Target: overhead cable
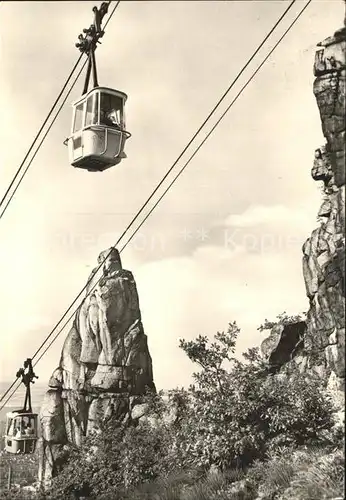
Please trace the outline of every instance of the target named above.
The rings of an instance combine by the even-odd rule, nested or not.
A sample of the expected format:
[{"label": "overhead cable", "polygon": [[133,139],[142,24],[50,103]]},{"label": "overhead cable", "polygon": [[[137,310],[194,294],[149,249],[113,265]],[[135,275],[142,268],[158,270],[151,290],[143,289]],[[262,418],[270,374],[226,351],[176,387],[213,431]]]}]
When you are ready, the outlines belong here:
[{"label": "overhead cable", "polygon": [[[83,70],[88,60],[86,60],[80,70],[72,85],[64,99],[59,109],[45,134],[29,163],[21,177],[19,182],[6,205],[4,209],[0,214],[0,218],[2,217],[15,193],[19,185],[26,173],[43,142],[59,114],[66,101]],[[82,53],[78,59],[68,79],[59,95],[51,109],[49,114],[41,128],[28,152],[16,174],[11,184],[3,198],[0,204],[1,205],[4,201],[16,178],[19,174],[22,167],[26,159],[29,155],[36,141],[48,120],[50,115],[54,109],[56,105],[67,86],[68,82],[71,78],[83,55]],[[115,5],[104,26],[104,30],[105,29],[112,17],[120,2],[120,0],[118,0]],[[15,385],[18,380],[18,377],[0,398],[0,402],[3,400]],[[18,388],[20,384],[19,384],[10,397],[11,397]],[[112,1],[108,1],[108,5],[110,5]],[[5,403],[6,404],[9,399],[8,397]],[[4,406],[4,404],[0,409],[0,411]]]},{"label": "overhead cable", "polygon": [[[35,138],[17,171],[5,193],[0,203],[0,210],[21,171],[34,146],[58,103],[82,58],[83,52],[79,57],[69,76],[57,98],[47,116]],[[27,172],[53,125],[79,77],[87,62],[87,59],[83,64],[83,65],[62,103],[37,148],[35,152],[20,178],[15,188],[12,192],[5,206],[0,214],[0,219],[2,218]],[[118,0],[107,20],[103,29],[105,29],[113,15],[121,0]],[[110,1],[108,5],[112,2]]]},{"label": "overhead cable", "polygon": [[[171,187],[203,145],[242,93],[264,64],[273,52],[281,42],[306,9],[312,0],[308,0],[308,1],[267,55],[259,66],[248,80],[234,99],[198,147],[172,181],[144,219],[119,252],[121,253],[153,211]],[[47,342],[81,295],[89,285],[89,280],[80,293],[70,306],[56,325],[37,350],[32,358],[33,359],[37,356],[39,352]],[[48,346],[40,356],[34,366],[35,366],[58,337],[68,323],[76,312],[75,310],[54,337]],[[98,272],[111,253],[116,247],[128,229],[126,229],[117,242],[111,249],[95,271],[94,274]],[[98,284],[101,278],[98,279],[98,280],[88,292],[87,296],[93,291]],[[138,214],[142,211],[144,207],[152,197],[158,188],[156,188]],[[11,388],[8,389],[0,401],[2,401],[16,382],[15,380]],[[285,13],[287,13],[289,8],[294,4],[296,0],[293,0]],[[16,388],[3,405],[2,408],[12,396]],[[276,24],[275,27],[277,26],[285,14],[284,14]],[[79,307],[83,304],[86,297],[84,297]],[[167,176],[166,174],[160,185]],[[138,215],[132,220],[136,220]],[[178,159],[182,156],[182,152]],[[174,164],[175,165],[178,160],[176,160]],[[265,38],[267,39],[269,35]],[[172,168],[168,171],[170,172]]]}]

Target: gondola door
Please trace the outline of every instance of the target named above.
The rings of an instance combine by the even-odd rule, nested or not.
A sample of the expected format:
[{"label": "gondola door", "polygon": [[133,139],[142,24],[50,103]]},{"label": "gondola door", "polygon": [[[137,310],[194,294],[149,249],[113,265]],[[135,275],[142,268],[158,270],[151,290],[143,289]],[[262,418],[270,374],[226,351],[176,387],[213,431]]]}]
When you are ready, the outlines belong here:
[{"label": "gondola door", "polygon": [[80,102],[75,108],[74,112],[74,116],[72,136],[72,141],[70,141],[70,147],[72,148],[71,155],[74,162],[83,156],[83,126],[84,118],[85,102]]}]

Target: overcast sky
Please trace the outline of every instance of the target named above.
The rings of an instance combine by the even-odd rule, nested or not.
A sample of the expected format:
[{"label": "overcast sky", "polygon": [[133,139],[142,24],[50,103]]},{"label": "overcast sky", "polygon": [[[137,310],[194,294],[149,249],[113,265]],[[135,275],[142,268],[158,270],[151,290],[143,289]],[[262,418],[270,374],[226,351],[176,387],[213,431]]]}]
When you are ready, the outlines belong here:
[{"label": "overcast sky", "polygon": [[[272,319],[284,310],[293,314],[308,309],[302,272],[302,244],[315,227],[321,196],[319,185],[310,176],[315,149],[324,143],[317,106],[312,92],[315,45],[341,27],[345,9],[343,0],[314,0],[228,114],[122,254],[123,266],[134,273],[138,289],[143,322],[153,360],[155,382],[159,389],[189,384],[193,367],[178,347],[179,337],[188,339],[226,329],[228,322],[236,320],[241,328],[238,353],[260,343],[265,336],[255,329],[265,318]],[[142,1],[120,2],[97,52],[99,84],[127,92],[127,129],[133,134],[126,147],[127,160],[103,173],[88,173],[70,166],[63,141],[69,134],[72,102],[82,92],[83,80],[79,80],[0,223],[1,380],[12,380],[25,357],[31,356],[84,285],[100,251],[111,246],[158,183],[236,75],[288,5],[288,1]],[[79,55],[74,45],[80,32],[92,22],[92,2],[5,2],[0,3],[0,31],[1,49],[0,98],[1,120],[0,149],[1,159],[0,180],[1,198]],[[298,0],[275,34],[231,92],[209,129],[306,1]],[[67,328],[36,368],[44,384],[58,362]]]}]

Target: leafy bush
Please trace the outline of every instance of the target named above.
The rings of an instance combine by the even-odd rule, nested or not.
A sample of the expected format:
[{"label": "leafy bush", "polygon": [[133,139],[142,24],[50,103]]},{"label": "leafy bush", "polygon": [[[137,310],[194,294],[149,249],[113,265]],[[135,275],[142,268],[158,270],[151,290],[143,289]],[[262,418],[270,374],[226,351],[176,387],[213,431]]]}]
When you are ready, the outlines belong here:
[{"label": "leafy bush", "polygon": [[94,496],[99,497],[111,491],[115,492],[120,488],[130,488],[142,482],[151,481],[172,468],[169,462],[170,436],[164,425],[154,428],[148,423],[141,423],[138,427],[121,425],[114,420],[108,422],[101,430],[101,434],[95,433],[85,438],[81,448],[73,448],[66,464],[61,473],[53,479],[52,490],[56,498],[73,498],[77,495]]},{"label": "leafy bush", "polygon": [[[247,362],[240,362],[233,357],[236,340],[239,330],[236,323],[231,323],[226,333],[217,333],[214,342],[210,343],[207,338],[200,336],[194,341],[181,341],[181,346],[191,360],[200,366],[201,370],[194,374],[195,384],[188,390],[189,408],[178,432],[176,443],[180,448],[184,466],[197,466],[207,469],[214,464],[222,470],[236,466],[241,467],[249,465],[253,460],[263,458],[271,448],[281,445],[299,445],[317,439],[322,429],[329,430],[333,427],[332,403],[322,391],[319,380],[311,376],[297,374],[289,378],[268,374],[267,368],[257,349],[252,349],[244,355]],[[231,364],[229,371],[224,368],[224,362]]]},{"label": "leafy bush", "polygon": [[[204,335],[192,341],[180,340],[180,346],[200,370],[193,374],[194,384],[187,389],[169,390],[167,402],[160,394],[147,396],[148,415],[155,416],[154,423],[144,419],[137,425],[123,425],[111,419],[99,432],[86,437],[80,449],[72,448],[68,460],[61,473],[53,482],[50,498],[56,500],[85,496],[102,500],[131,499],[173,500],[177,498],[192,500],[207,496],[208,500],[228,498],[253,498],[252,483],[242,483],[241,472],[257,460],[263,460],[280,447],[294,449],[299,446],[325,439],[333,425],[332,404],[321,389],[319,379],[298,373],[290,378],[277,375],[269,375],[267,366],[256,348],[245,353],[243,362],[235,359],[234,354],[239,328],[235,322],[230,323],[226,332],[217,332],[212,342]],[[296,473],[286,460],[280,458],[277,468],[272,464],[268,485],[269,491],[286,490]],[[213,478],[207,474],[213,465],[220,472]],[[235,487],[235,481],[239,482],[241,491]],[[251,480],[257,485],[254,471]],[[178,471],[183,471],[184,480]],[[233,479],[228,473],[233,471]]]}]

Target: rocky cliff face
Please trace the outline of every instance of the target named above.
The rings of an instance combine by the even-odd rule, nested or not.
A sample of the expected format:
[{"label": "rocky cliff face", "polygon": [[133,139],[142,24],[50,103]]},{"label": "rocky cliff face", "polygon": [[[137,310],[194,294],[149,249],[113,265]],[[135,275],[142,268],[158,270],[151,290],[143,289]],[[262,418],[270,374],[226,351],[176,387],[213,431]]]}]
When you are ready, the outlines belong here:
[{"label": "rocky cliff face", "polygon": [[323,182],[323,201],[318,213],[320,226],[314,230],[303,246],[303,272],[309,304],[309,308],[306,321],[288,325],[275,325],[268,339],[262,343],[262,351],[268,360],[273,370],[298,368],[303,371],[308,369],[317,371],[335,389],[343,393],[345,380],[345,83],[346,63],[345,59],[346,27],[346,26],[319,44],[315,59],[314,70],[315,79],[313,91],[319,108],[323,133],[326,139],[326,144],[316,150],[312,173],[312,179]]},{"label": "rocky cliff face", "polygon": [[[122,422],[140,417],[141,397],[148,389],[155,390],[152,371],[152,363],[147,344],[147,339],[143,329],[135,280],[131,272],[123,269],[118,251],[113,249],[103,266],[103,276],[97,286],[91,291],[95,269],[88,280],[87,297],[76,313],[72,327],[64,343],[59,366],[52,374],[40,414],[42,437],[40,444],[40,463],[39,478],[41,482],[48,482],[54,473],[55,466],[63,446],[69,443],[80,444],[81,437],[99,426],[100,422],[114,414]],[[98,262],[102,263],[111,250],[107,250],[99,255]]]}]

